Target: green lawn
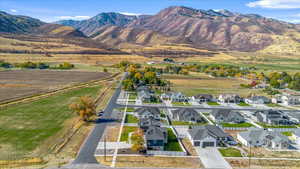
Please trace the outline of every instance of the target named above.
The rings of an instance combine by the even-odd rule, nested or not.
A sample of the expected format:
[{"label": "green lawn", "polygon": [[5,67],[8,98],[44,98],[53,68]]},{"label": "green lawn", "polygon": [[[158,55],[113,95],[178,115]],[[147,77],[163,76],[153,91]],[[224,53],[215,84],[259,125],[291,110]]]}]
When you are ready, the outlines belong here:
[{"label": "green lawn", "polygon": [[220,104],[216,102],[207,102],[208,105],[213,106],[219,106]]},{"label": "green lawn", "polygon": [[191,106],[191,104],[186,102],[172,102],[172,105],[175,106]]},{"label": "green lawn", "polygon": [[137,98],[137,94],[135,93],[130,93],[129,96],[129,100],[135,100]]},{"label": "green lawn", "polygon": [[281,105],[273,103],[269,103],[271,104],[266,104],[267,106],[272,107],[283,107]]},{"label": "green lawn", "polygon": [[252,106],[246,103],[242,102],[236,105],[245,107]]},{"label": "green lawn", "polygon": [[[34,150],[40,145],[48,138],[56,134],[63,129],[65,121],[70,118],[76,115],[69,110],[69,104],[73,102],[76,99],[81,96],[88,95],[95,97],[102,87],[98,86],[96,87],[91,87],[73,90],[68,92],[55,95],[35,101],[27,103],[14,105],[1,110],[0,111],[0,120],[1,118],[0,127],[1,130],[0,135],[0,150],[2,146],[11,146],[13,147],[17,145],[17,151],[25,153],[30,152]],[[0,154],[1,157],[1,151]]]},{"label": "green lawn", "polygon": [[127,114],[125,118],[125,123],[138,123],[139,121],[139,119],[133,115],[129,114]]},{"label": "green lawn", "polygon": [[122,132],[120,141],[125,142],[127,142],[128,141],[129,133],[136,131],[138,128],[139,127],[125,126],[124,125]]},{"label": "green lawn", "polygon": [[[127,106],[126,112],[134,112],[136,110],[134,108],[128,107]],[[124,112],[125,110],[125,108],[118,108],[119,111]]]},{"label": "green lawn", "polygon": [[240,151],[240,150],[233,148],[220,148],[219,151],[222,155],[222,156],[227,157],[242,157],[242,155]]},{"label": "green lawn", "polygon": [[282,134],[289,137],[293,135],[293,133],[291,132],[284,132],[280,133]]},{"label": "green lawn", "polygon": [[165,146],[165,151],[182,151],[181,147],[177,139],[177,138],[173,132],[169,127],[168,129],[168,142]]},{"label": "green lawn", "polygon": [[270,125],[262,123],[257,123],[264,128],[297,128],[297,126],[293,125]]},{"label": "green lawn", "polygon": [[249,127],[253,127],[253,125],[249,123],[240,123],[236,124],[230,123],[222,123],[221,125],[224,127],[242,127],[246,128]]},{"label": "green lawn", "polygon": [[181,121],[172,121],[172,124],[175,125],[189,125],[187,126],[192,125],[203,125],[207,124],[207,122],[203,123],[193,123]]}]

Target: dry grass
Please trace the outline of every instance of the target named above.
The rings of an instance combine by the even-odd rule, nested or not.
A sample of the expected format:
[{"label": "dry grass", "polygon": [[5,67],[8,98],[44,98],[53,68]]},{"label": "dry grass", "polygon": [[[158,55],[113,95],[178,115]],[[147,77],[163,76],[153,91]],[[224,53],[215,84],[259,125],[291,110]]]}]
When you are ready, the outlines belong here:
[{"label": "dry grass", "polygon": [[[300,161],[294,161],[276,160],[251,160],[251,168],[257,169],[255,168],[272,169],[298,169],[300,166]],[[235,168],[249,168],[249,160],[239,160],[227,159],[231,166]]]},{"label": "dry grass", "polygon": [[194,147],[190,141],[190,140],[186,138],[184,139],[183,140],[183,145],[184,145],[191,156],[197,156],[198,154]]},{"label": "dry grass", "polygon": [[[167,157],[139,156],[118,156],[117,159],[116,163],[116,167],[141,167],[145,168],[149,167],[154,168],[203,168],[203,166],[200,161],[198,157],[193,158],[177,157]],[[107,157],[107,161],[104,161],[104,157],[96,157],[97,159],[101,164],[110,165],[111,163],[112,158],[111,157]]]},{"label": "dry grass", "polygon": [[[295,151],[270,151],[266,149],[262,148],[251,148],[251,155],[255,157],[264,158],[300,158],[300,153]],[[244,150],[248,153],[249,153],[249,148],[247,147],[243,147]]]},{"label": "dry grass", "polygon": [[[103,136],[106,136],[106,141],[109,142],[116,142],[118,141],[118,137],[120,129],[120,125],[117,125],[113,126],[107,126],[106,128]],[[105,138],[101,138],[101,141],[105,140],[103,139]]]}]

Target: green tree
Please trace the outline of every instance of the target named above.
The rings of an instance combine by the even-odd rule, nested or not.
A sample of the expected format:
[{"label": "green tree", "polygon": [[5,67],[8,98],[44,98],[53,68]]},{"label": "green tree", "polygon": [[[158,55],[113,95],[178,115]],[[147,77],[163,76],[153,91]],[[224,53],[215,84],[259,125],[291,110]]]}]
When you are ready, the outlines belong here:
[{"label": "green tree", "polygon": [[133,83],[132,79],[127,79],[122,82],[122,83],[125,90],[129,91],[133,91],[134,89],[134,81]]}]

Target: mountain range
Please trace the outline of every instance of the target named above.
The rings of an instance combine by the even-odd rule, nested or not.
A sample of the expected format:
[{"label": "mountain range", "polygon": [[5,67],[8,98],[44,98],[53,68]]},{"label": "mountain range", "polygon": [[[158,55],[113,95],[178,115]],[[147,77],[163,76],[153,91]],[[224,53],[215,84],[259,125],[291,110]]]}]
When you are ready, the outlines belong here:
[{"label": "mountain range", "polygon": [[280,40],[285,39],[291,44],[294,44],[289,48],[297,49],[299,39],[300,25],[294,24],[273,19],[254,14],[246,14],[236,13],[225,10],[201,10],[180,6],[172,6],[161,11],[154,15],[129,16],[113,12],[109,13],[102,13],[89,19],[80,21],[70,20],[64,20],[49,24],[40,21],[29,17],[9,15],[3,12],[0,13],[0,32],[19,33],[27,33],[48,34],[62,36],[74,36],[87,37],[99,42],[112,46],[122,46],[122,44],[131,44],[143,46],[148,46],[168,44],[185,44],[197,48],[203,48],[211,50],[232,50],[245,52],[263,50],[271,48],[275,48],[274,45],[283,47],[284,43]]}]

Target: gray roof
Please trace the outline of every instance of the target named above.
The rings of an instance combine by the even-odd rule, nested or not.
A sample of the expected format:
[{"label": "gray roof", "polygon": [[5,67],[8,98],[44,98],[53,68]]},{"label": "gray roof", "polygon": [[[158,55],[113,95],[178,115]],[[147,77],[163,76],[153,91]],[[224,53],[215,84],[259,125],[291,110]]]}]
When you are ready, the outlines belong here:
[{"label": "gray roof", "polygon": [[294,132],[294,136],[295,135],[298,137],[300,137],[300,129],[296,129],[298,130],[294,130],[293,134]]},{"label": "gray roof", "polygon": [[165,128],[154,126],[150,126],[146,132],[145,133],[146,140],[165,140],[167,137],[167,129]]},{"label": "gray roof", "polygon": [[144,118],[140,119],[140,122],[139,123],[140,127],[146,127],[155,126],[160,127],[161,125],[161,124],[160,120],[155,119],[152,117],[148,118]]},{"label": "gray roof", "polygon": [[253,144],[254,143],[257,141],[261,141],[265,139],[271,140],[277,143],[284,142],[289,142],[289,139],[285,136],[280,133],[281,132],[270,131],[263,129],[253,129],[255,130],[251,130],[244,132],[239,133],[239,135],[249,142],[250,140]]},{"label": "gray roof", "polygon": [[140,92],[141,91],[150,91],[150,88],[147,86],[140,86],[136,88],[136,91]]},{"label": "gray roof", "polygon": [[148,112],[154,115],[160,115],[160,111],[159,108],[155,107],[142,107],[144,108],[139,108],[134,111],[137,112],[139,114],[144,114],[142,113]]},{"label": "gray roof", "polygon": [[217,119],[221,117],[223,117],[227,119],[237,118],[238,117],[242,119],[244,119],[244,118],[241,114],[240,112],[235,111],[227,109],[217,109],[219,110],[215,109],[217,110],[213,110],[211,114],[213,116]]},{"label": "gray roof", "polygon": [[213,96],[209,94],[197,94],[199,95],[194,96],[194,98],[199,99],[205,99],[209,100],[213,99]]},{"label": "gray roof", "polygon": [[270,99],[264,96],[253,96],[247,99],[254,101],[263,100],[265,102],[269,102],[270,100]]},{"label": "gray roof", "polygon": [[194,121],[200,121],[204,119],[201,116],[195,109],[191,108],[179,108],[181,109],[177,109],[172,111],[173,117],[178,117],[180,121],[190,121],[192,118],[196,120]]},{"label": "gray roof", "polygon": [[204,126],[197,126],[193,128],[188,131],[191,136],[193,140],[201,140],[206,137],[209,136],[216,138],[220,138],[229,137],[229,135],[223,131],[220,127],[212,125],[208,125]]}]

